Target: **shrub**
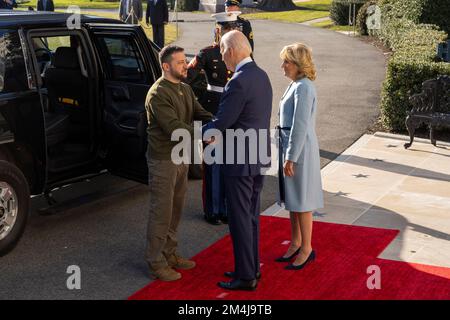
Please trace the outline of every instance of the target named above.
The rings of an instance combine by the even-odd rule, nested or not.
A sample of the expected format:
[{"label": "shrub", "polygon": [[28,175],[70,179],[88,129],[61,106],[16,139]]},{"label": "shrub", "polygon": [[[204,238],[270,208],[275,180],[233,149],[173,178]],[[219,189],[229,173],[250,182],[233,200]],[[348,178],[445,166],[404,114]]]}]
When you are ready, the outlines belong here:
[{"label": "shrub", "polygon": [[434,25],[418,24],[413,24],[410,20],[402,19],[398,19],[384,24],[381,31],[380,36],[381,40],[394,51],[398,51],[405,48],[416,47],[416,53],[412,55],[418,57],[423,51],[427,52],[427,57],[429,60],[433,60],[435,55],[437,44],[444,41],[447,37],[447,34],[443,31],[439,31],[438,27]]},{"label": "shrub", "polygon": [[361,7],[367,0],[333,0],[330,7],[330,17],[333,22],[337,25],[348,25],[349,23],[349,9],[350,3],[357,2],[356,7],[356,12],[358,12]]},{"label": "shrub", "polygon": [[450,4],[449,0],[426,0],[423,7],[422,14],[420,18],[420,22],[425,23],[430,23],[435,24],[438,26],[448,34],[450,34]]},{"label": "shrub", "polygon": [[406,55],[394,55],[389,62],[386,79],[383,84],[381,99],[381,119],[384,126],[394,131],[405,131],[405,121],[407,113],[412,107],[409,102],[409,97],[414,93],[420,92],[422,82],[428,79],[436,78],[440,74],[445,74],[450,75],[450,65],[447,63],[438,63],[420,59],[406,59]]},{"label": "shrub", "polygon": [[[426,2],[422,0],[407,0],[403,1],[391,0],[379,0],[382,13],[382,25],[379,38],[395,52],[388,63],[386,79],[383,84],[381,95],[381,117],[383,125],[387,128],[394,131],[404,131],[407,112],[412,107],[409,102],[409,97],[413,94],[421,91],[422,82],[429,79],[435,78],[440,74],[450,75],[450,63],[436,62],[436,46],[448,38],[446,32],[439,30],[438,25],[418,23],[423,16],[422,5]],[[405,2],[409,2],[410,6],[406,6]]]},{"label": "shrub", "polygon": [[382,9],[384,18],[389,20],[399,18],[405,18],[417,24],[423,23],[428,24],[435,24],[448,33],[450,32],[450,7],[449,0],[379,0],[379,5]]}]

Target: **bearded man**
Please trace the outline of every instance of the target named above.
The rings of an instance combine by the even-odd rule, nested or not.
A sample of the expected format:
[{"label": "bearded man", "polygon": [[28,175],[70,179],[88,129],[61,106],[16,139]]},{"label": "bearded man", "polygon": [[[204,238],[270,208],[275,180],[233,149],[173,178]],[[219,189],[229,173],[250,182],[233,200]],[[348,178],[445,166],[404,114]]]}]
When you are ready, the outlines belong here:
[{"label": "bearded man", "polygon": [[151,278],[166,281],[173,281],[181,278],[181,274],[174,269],[190,269],[195,267],[195,262],[181,257],[177,251],[177,231],[184,205],[188,181],[188,172],[189,164],[184,163],[178,164],[171,159],[172,150],[179,142],[171,140],[172,134],[176,129],[183,129],[188,131],[193,138],[194,134],[193,120],[208,121],[212,120],[213,115],[202,108],[198,102],[190,86],[182,82],[187,76],[187,63],[184,49],[177,46],[169,45],[162,49],[159,56],[163,76],[157,80],[149,90],[145,103],[148,122],[148,146],[147,157],[149,177],[150,201],[146,256]]}]

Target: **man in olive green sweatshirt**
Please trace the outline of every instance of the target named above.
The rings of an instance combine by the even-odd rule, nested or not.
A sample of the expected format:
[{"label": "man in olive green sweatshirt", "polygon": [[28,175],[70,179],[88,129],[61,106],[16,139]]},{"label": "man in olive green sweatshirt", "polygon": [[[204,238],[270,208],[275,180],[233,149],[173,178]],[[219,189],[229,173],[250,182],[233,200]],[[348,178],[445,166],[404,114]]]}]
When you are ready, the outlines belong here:
[{"label": "man in olive green sweatshirt", "polygon": [[159,57],[163,75],[153,84],[148,93],[145,104],[147,112],[148,124],[148,148],[147,155],[149,174],[150,202],[147,241],[146,259],[149,266],[151,278],[166,281],[173,281],[181,278],[181,274],[173,269],[190,269],[195,267],[195,262],[181,257],[177,251],[177,230],[183,209],[188,180],[188,172],[189,164],[176,164],[171,160],[172,148],[180,142],[171,140],[172,133],[178,129],[185,129],[193,138],[194,134],[193,120],[212,121],[213,115],[202,108],[198,102],[190,86],[182,82],[187,76],[187,63],[183,48],[169,45],[163,48],[160,53]]}]

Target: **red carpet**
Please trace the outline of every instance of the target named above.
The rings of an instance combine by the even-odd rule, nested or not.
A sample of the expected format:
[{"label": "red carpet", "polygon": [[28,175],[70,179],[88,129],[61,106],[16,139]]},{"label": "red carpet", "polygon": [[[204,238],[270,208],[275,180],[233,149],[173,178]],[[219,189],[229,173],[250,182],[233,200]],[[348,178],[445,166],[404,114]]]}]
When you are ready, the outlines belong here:
[{"label": "red carpet", "polygon": [[[269,217],[261,217],[261,228],[260,245],[262,278],[255,292],[225,291],[217,286],[216,282],[228,280],[222,274],[233,269],[233,259],[231,241],[228,235],[194,257],[198,267],[192,270],[181,271],[183,278],[174,282],[155,281],[133,295],[128,299],[177,300],[209,300],[213,299],[250,300],[359,299],[450,299],[450,268],[444,268],[379,259],[377,257],[398,234],[397,230],[380,229],[318,222],[314,222],[313,245],[317,254],[316,260],[301,271],[284,270],[285,263],[277,263],[273,260],[284,253],[287,247],[283,242],[290,239],[290,227],[288,219]],[[367,266],[376,265],[381,268],[381,290],[368,290],[366,282],[371,274],[367,274]]]}]

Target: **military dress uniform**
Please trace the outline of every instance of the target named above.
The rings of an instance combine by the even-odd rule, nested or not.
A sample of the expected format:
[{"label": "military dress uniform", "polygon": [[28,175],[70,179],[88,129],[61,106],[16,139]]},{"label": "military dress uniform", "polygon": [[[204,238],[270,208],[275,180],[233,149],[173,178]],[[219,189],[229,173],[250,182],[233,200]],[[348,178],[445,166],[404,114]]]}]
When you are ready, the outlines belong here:
[{"label": "military dress uniform", "polygon": [[[232,72],[228,71],[220,53],[220,48],[218,44],[214,44],[201,50],[190,63],[188,67],[188,81],[193,80],[203,71],[205,74],[207,85],[206,90],[201,96],[199,100],[204,109],[215,115],[217,113],[222,93],[227,82],[232,77]],[[223,175],[220,164],[215,164],[209,165],[203,164],[203,190],[202,195],[205,220],[212,224],[219,224],[221,219],[225,223],[227,220],[227,214],[225,196],[225,192],[223,182]]]},{"label": "military dress uniform", "polygon": [[[188,75],[187,82],[191,84],[197,79],[201,72],[204,72],[206,80],[206,91],[198,95],[199,101],[203,108],[215,115],[217,113],[222,93],[226,84],[234,74],[227,69],[220,52],[219,37],[217,37],[215,43],[211,46],[206,47],[201,50],[188,65]],[[227,208],[226,204],[224,182],[221,164],[203,164],[203,194],[202,192],[204,214],[206,221],[212,224],[220,224],[220,220],[225,223],[227,222]],[[227,19],[224,23],[228,22],[237,23],[237,14],[231,14],[222,13],[213,15],[220,24],[221,19]],[[238,27],[238,25],[233,26]]]},{"label": "military dress uniform", "polygon": [[202,49],[188,65],[188,82],[190,82],[197,78],[202,71],[205,73],[207,85],[205,93],[201,97],[199,100],[204,109],[216,115],[221,95],[226,84],[232,75],[232,72],[227,70],[226,66],[221,57],[220,48],[218,44],[213,45]]},{"label": "military dress uniform", "polygon": [[[236,22],[239,27],[238,29],[246,36],[250,43],[253,52],[254,50],[254,46],[253,33],[250,21],[248,21],[248,20],[238,16],[237,18],[237,22]],[[242,0],[227,0],[224,5],[227,8],[231,6],[235,6],[240,7],[242,3]]]},{"label": "military dress uniform", "polygon": [[246,19],[239,17],[237,19],[238,23],[240,26],[240,31],[246,36],[250,43],[253,52],[254,50],[254,46],[253,33],[250,21]]}]

